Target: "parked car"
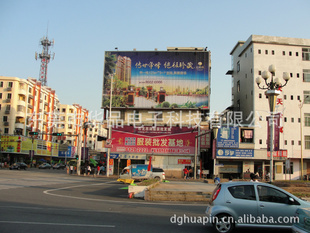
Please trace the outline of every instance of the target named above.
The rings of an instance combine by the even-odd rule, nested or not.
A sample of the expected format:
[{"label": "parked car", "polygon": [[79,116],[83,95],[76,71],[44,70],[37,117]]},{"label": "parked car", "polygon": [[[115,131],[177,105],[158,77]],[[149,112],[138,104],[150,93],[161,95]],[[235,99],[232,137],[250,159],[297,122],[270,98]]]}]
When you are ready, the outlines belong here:
[{"label": "parked car", "polygon": [[294,223],[294,224],[292,227],[292,229],[293,233],[309,233],[310,231],[310,208],[298,208],[296,212],[296,217],[298,217],[298,222]]},{"label": "parked car", "polygon": [[65,164],[57,163],[59,164],[55,164],[53,167],[53,169],[59,169],[57,170],[61,169],[65,169],[66,167],[66,165]]},{"label": "parked car", "polygon": [[156,179],[163,180],[165,180],[165,173],[163,169],[161,168],[155,168],[155,166],[152,170],[152,177]]},{"label": "parked car", "polygon": [[19,163],[15,163],[9,167],[10,170],[17,169],[18,170],[22,169],[26,170],[28,166],[26,166],[28,165],[22,162],[17,162]]},{"label": "parked car", "polygon": [[42,169],[49,169],[53,167],[48,163],[44,163],[42,164],[37,168]]},{"label": "parked car", "polygon": [[213,193],[211,199],[211,204],[206,208],[206,213],[213,225],[216,232],[227,233],[231,232],[236,227],[240,227],[244,226],[249,227],[261,227],[282,228],[286,228],[290,229],[296,220],[295,213],[298,208],[310,207],[310,202],[305,201],[298,198],[282,189],[270,184],[258,182],[228,182],[224,183],[218,184]]}]

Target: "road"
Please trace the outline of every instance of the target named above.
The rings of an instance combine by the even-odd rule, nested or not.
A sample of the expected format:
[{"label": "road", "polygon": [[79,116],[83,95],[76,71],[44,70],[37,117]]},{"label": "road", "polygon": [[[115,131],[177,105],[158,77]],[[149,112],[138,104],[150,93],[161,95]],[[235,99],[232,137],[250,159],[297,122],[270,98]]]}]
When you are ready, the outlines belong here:
[{"label": "road", "polygon": [[[206,206],[201,204],[177,203],[157,203],[147,202],[137,199],[128,199],[127,194],[126,185],[119,183],[112,179],[104,178],[98,178],[70,175],[65,174],[65,171],[29,169],[25,171],[20,171],[0,170],[0,233],[25,232],[43,232],[41,233],[58,232],[74,233],[81,232],[107,232],[111,233],[116,232],[159,232],[163,233],[168,232],[202,232],[213,232],[212,228],[207,226],[203,225],[204,213]],[[246,228],[237,232],[249,232]],[[266,233],[275,231],[267,230]]]}]

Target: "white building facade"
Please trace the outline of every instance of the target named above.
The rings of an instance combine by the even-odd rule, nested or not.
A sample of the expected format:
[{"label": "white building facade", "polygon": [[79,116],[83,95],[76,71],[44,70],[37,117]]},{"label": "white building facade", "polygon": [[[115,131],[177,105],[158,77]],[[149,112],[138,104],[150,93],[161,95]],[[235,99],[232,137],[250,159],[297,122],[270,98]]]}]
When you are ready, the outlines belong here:
[{"label": "white building facade", "polygon": [[[272,63],[276,68],[275,77],[280,78],[283,85],[285,83],[282,77],[284,72],[289,72],[290,79],[286,86],[280,89],[280,94],[277,99],[276,106],[276,111],[281,115],[278,126],[279,133],[279,156],[274,157],[274,171],[275,179],[301,179],[301,157],[303,160],[303,175],[310,174],[310,39],[289,38],[268,36],[251,35],[246,41],[239,41],[230,53],[232,58],[232,68],[226,73],[232,75],[232,108],[230,122],[245,128],[253,130],[253,140],[249,143],[240,143],[245,147],[254,149],[254,157],[249,159],[240,159],[244,174],[248,169],[252,172],[258,172],[258,167],[263,175],[269,171],[270,158],[267,153],[268,116],[270,116],[269,103],[264,90],[259,89],[255,81]],[[226,158],[221,161],[230,160]]]}]

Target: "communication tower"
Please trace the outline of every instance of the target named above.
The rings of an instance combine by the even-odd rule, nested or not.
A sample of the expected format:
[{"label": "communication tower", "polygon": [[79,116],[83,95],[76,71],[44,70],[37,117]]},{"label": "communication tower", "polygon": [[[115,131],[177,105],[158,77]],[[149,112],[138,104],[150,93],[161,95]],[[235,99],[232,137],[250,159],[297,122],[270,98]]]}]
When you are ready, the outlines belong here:
[{"label": "communication tower", "polygon": [[39,55],[39,59],[41,59],[41,64],[40,68],[39,81],[41,81],[43,87],[47,85],[47,70],[48,64],[52,58],[52,60],[53,60],[55,56],[55,53],[51,54],[49,51],[49,47],[53,46],[54,44],[54,40],[52,41],[49,40],[47,36],[41,39],[40,43],[43,48],[42,47],[42,51],[40,54],[35,53],[35,58],[37,61]]}]

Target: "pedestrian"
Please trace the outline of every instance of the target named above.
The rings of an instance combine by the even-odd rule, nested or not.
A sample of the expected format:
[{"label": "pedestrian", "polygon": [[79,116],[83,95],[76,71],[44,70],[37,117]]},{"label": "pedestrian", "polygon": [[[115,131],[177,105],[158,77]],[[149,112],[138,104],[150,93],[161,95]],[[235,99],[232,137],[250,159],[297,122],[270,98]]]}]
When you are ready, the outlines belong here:
[{"label": "pedestrian", "polygon": [[255,174],[254,173],[250,173],[250,181],[253,182],[255,177]]},{"label": "pedestrian", "polygon": [[97,175],[100,175],[100,167],[101,166],[97,165]]},{"label": "pedestrian", "polygon": [[200,174],[201,174],[200,168],[198,168],[197,171],[198,180],[200,178]]},{"label": "pedestrian", "polygon": [[214,177],[214,182],[216,185],[220,183],[220,179],[217,174],[215,178]]},{"label": "pedestrian", "polygon": [[229,178],[229,182],[232,182],[233,180],[233,178],[230,174]]},{"label": "pedestrian", "polygon": [[87,166],[88,174],[89,176],[91,172],[91,168],[90,165]]},{"label": "pedestrian", "polygon": [[73,172],[73,166],[71,164],[70,169],[70,174],[74,173]]},{"label": "pedestrian", "polygon": [[183,170],[184,175],[184,179],[187,179],[188,177],[188,172],[189,172],[186,166]]}]

